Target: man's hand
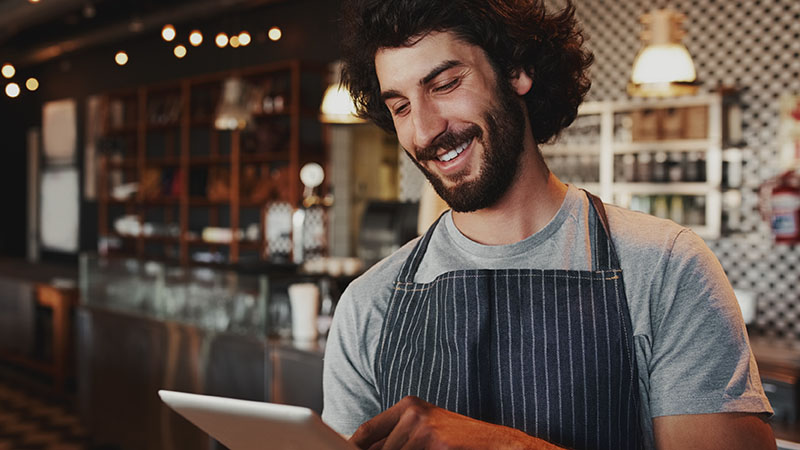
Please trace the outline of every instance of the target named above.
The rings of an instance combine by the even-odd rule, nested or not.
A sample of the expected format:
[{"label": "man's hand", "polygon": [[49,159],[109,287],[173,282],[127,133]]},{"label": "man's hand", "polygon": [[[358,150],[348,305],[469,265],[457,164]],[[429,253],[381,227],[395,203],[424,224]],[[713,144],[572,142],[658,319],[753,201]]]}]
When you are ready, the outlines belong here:
[{"label": "man's hand", "polygon": [[438,407],[413,396],[407,396],[385,411],[361,425],[349,440],[360,448],[372,450],[419,449],[529,449],[554,450],[560,448],[530,436],[519,430],[476,420]]}]

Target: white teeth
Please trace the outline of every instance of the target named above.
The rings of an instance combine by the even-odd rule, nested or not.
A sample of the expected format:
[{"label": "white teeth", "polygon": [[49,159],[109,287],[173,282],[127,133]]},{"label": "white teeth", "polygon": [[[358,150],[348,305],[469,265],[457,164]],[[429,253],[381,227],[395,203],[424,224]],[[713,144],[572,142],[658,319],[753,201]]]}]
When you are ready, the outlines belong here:
[{"label": "white teeth", "polygon": [[456,149],[452,150],[445,154],[438,157],[439,160],[445,162],[452,160],[456,157],[468,146],[469,142],[465,142]]},{"label": "white teeth", "polygon": [[449,161],[458,156],[458,152],[455,150],[451,150],[451,151],[439,157],[439,160],[445,162]]}]

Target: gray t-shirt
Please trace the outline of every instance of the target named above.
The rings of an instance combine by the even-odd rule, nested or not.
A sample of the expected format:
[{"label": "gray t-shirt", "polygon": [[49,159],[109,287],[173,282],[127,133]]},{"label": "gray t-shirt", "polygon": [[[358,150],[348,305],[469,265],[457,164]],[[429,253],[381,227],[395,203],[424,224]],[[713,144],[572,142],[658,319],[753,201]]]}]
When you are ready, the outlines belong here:
[{"label": "gray t-shirt", "polygon": [[[702,239],[690,230],[672,222],[607,204],[606,208],[613,242],[619,256],[633,326],[635,353],[639,376],[642,424],[648,448],[653,448],[652,416],[733,412],[772,413],[763,391],[738,304],[721,265]],[[376,389],[375,356],[385,313],[397,274],[419,239],[415,239],[373,267],[346,288],[338,304],[326,349],[323,380],[324,398],[323,420],[340,433],[351,435],[360,424],[381,412],[378,393]],[[437,225],[415,278],[416,282],[428,283],[443,273],[459,269],[545,269],[592,270],[591,236],[594,232],[594,214],[586,194],[570,185],[564,202],[555,216],[545,227],[530,237],[510,245],[488,246],[471,241],[457,229],[449,212]]]}]

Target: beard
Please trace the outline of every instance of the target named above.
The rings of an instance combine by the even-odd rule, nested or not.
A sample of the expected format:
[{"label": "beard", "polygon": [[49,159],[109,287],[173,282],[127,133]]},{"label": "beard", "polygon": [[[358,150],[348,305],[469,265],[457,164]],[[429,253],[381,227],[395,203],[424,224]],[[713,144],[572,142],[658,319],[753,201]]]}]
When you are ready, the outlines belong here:
[{"label": "beard", "polygon": [[[415,159],[406,149],[406,152],[432,185],[439,196],[456,212],[470,212],[479,210],[493,205],[503,196],[516,178],[520,157],[522,153],[525,128],[525,119],[524,112],[517,96],[508,82],[498,81],[498,104],[483,113],[487,137],[479,126],[474,124],[459,132],[448,131],[439,136],[428,147],[417,150]],[[467,170],[446,177],[455,185],[448,187],[440,176],[433,173],[424,166],[423,161],[434,160],[441,149],[450,150],[474,138],[484,149],[478,175],[474,180],[464,181],[467,175]]]}]

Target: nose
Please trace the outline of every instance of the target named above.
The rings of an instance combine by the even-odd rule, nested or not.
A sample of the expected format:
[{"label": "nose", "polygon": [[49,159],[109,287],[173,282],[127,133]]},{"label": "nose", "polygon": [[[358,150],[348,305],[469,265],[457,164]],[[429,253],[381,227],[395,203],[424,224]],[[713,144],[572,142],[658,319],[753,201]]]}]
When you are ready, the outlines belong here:
[{"label": "nose", "polygon": [[411,110],[414,129],[414,143],[417,148],[424,148],[429,146],[436,138],[447,130],[447,120],[436,105],[429,101],[423,99],[416,104]]}]

